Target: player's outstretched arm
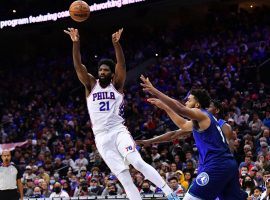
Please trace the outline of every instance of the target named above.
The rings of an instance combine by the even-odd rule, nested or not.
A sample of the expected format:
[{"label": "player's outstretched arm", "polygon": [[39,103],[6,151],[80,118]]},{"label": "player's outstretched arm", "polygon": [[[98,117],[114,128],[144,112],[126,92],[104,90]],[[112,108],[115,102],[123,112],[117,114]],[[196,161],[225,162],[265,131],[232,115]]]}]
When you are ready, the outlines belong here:
[{"label": "player's outstretched arm", "polygon": [[126,67],[124,54],[121,46],[119,41],[121,37],[122,31],[123,33],[123,28],[112,34],[112,42],[114,47],[116,58],[116,62],[115,75],[113,81],[115,88],[121,92],[123,92],[123,89],[126,77]]},{"label": "player's outstretched arm", "polygon": [[147,101],[156,106],[166,111],[166,112],[174,123],[177,126],[181,129],[187,131],[192,131],[192,122],[189,120],[184,119],[184,118],[176,113],[168,106],[159,99],[155,98],[149,98]]},{"label": "player's outstretched arm", "polygon": [[189,131],[185,131],[180,129],[178,130],[167,132],[161,135],[150,139],[144,140],[136,140],[136,143],[140,145],[148,146],[152,144],[158,143],[169,142],[179,138],[184,137],[190,135],[191,132]]},{"label": "player's outstretched arm", "polygon": [[86,67],[82,64],[81,60],[80,45],[80,39],[78,30],[73,28],[68,28],[68,30],[64,30],[65,33],[69,35],[73,43],[73,60],[75,69],[78,77],[81,82],[85,87],[88,91],[88,93],[89,93],[95,84],[96,82],[95,78],[90,74],[87,71]]},{"label": "player's outstretched arm", "polygon": [[165,104],[172,109],[173,109],[176,114],[186,117],[190,119],[200,121],[205,119],[206,117],[207,119],[207,115],[203,113],[200,109],[192,109],[188,108],[181,103],[176,100],[171,98],[160,91],[154,87],[148,78],[145,78],[142,74],[140,78],[144,82],[140,84],[143,86],[143,90],[146,91],[155,96],[159,99]]}]

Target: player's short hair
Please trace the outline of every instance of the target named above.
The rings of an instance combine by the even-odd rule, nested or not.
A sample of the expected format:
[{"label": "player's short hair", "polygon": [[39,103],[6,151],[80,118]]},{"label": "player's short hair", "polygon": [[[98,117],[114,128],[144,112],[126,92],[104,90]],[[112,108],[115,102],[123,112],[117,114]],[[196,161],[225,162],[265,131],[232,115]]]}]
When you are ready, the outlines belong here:
[{"label": "player's short hair", "polygon": [[178,181],[177,177],[173,176],[174,177],[170,177],[168,180],[169,183],[171,180],[175,180],[177,183]]},{"label": "player's short hair", "polygon": [[194,96],[195,98],[199,103],[201,107],[202,108],[204,109],[209,107],[210,103],[210,99],[211,100],[209,95],[207,91],[203,89],[192,89],[190,92],[190,94]]},{"label": "player's short hair", "polygon": [[111,59],[101,59],[98,63],[98,68],[99,70],[100,66],[104,64],[105,65],[109,67],[112,73],[116,72],[115,71],[115,67],[116,63]]},{"label": "player's short hair", "polygon": [[211,99],[211,104],[212,102],[214,106],[218,109],[220,113],[223,112],[223,107],[220,101],[216,99]]}]

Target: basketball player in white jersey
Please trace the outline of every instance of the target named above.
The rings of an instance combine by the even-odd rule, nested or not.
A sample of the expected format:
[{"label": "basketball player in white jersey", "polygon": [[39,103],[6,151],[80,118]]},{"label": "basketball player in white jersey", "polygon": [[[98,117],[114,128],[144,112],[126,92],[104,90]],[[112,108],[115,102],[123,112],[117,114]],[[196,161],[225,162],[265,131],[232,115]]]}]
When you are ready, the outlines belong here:
[{"label": "basketball player in white jersey", "polygon": [[73,42],[73,56],[74,66],[79,79],[85,87],[87,105],[95,138],[96,145],[100,154],[105,162],[121,183],[125,190],[129,199],[134,200],[141,200],[141,196],[132,179],[130,174],[128,165],[130,164],[158,187],[162,189],[168,199],[173,199],[177,200],[178,198],[154,168],[143,160],[137,150],[133,139],[127,128],[123,125],[124,121],[121,115],[123,110],[123,102],[124,98],[123,91],[124,84],[126,77],[126,68],[124,55],[121,46],[119,42],[123,29],[121,29],[112,35],[112,41],[116,56],[116,65],[112,60],[106,59],[100,61],[98,65],[98,79],[96,79],[89,73],[81,61],[79,33],[77,29],[69,28],[70,29],[63,31],[68,34]]}]

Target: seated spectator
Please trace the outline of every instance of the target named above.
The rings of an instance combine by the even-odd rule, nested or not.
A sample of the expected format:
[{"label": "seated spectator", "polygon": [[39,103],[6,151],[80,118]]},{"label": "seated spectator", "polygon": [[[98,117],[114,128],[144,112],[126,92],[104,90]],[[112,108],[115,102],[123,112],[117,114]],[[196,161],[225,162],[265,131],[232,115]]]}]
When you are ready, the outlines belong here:
[{"label": "seated spectator", "polygon": [[142,186],[142,187],[140,191],[141,194],[152,194],[155,192],[151,190],[151,186],[149,181],[148,180],[144,180]]},{"label": "seated spectator", "polygon": [[88,160],[86,159],[84,154],[85,154],[84,150],[80,150],[79,153],[79,158],[75,160],[75,166],[79,168],[79,170],[83,167],[87,167],[88,163]]},{"label": "seated spectator", "polygon": [[30,179],[34,180],[36,176],[33,172],[32,169],[32,168],[30,165],[26,166],[25,171],[25,173],[23,174],[23,178],[22,182],[25,182],[26,179]]},{"label": "seated spectator", "polygon": [[25,184],[26,183],[24,186],[24,196],[29,197],[33,195],[34,185],[33,179],[29,177],[30,178],[26,178]]},{"label": "seated spectator", "polygon": [[267,189],[262,193],[261,198],[260,200],[269,200],[270,198],[269,196],[270,192],[270,179],[268,178],[265,183],[266,187],[265,189]]},{"label": "seated spectator", "polygon": [[192,181],[192,178],[190,172],[188,172],[188,171],[184,173],[184,179],[185,180],[181,181],[181,185],[182,185],[185,191],[187,191]]},{"label": "seated spectator", "polygon": [[42,166],[40,166],[38,167],[39,171],[38,177],[45,180],[48,184],[50,180],[50,179],[49,175],[44,171],[44,167]]},{"label": "seated spectator", "polygon": [[48,184],[48,183],[44,181],[44,182],[41,183],[40,186],[42,190],[42,195],[46,198],[48,198],[50,196],[51,192],[49,189]]},{"label": "seated spectator", "polygon": [[248,200],[261,200],[262,190],[260,187],[255,187],[248,198]]},{"label": "seated spectator", "polygon": [[169,184],[173,191],[174,192],[177,194],[182,194],[186,191],[183,186],[178,183],[178,179],[176,177],[172,177],[168,180],[169,182]]},{"label": "seated spectator", "polygon": [[44,198],[45,197],[42,193],[42,189],[41,188],[37,186],[37,187],[34,188],[33,195],[32,194],[31,198]]},{"label": "seated spectator", "polygon": [[80,170],[77,175],[77,176],[79,179],[82,178],[86,180],[88,180],[89,173],[88,175],[87,168],[84,166],[83,165],[80,169]]},{"label": "seated spectator", "polygon": [[246,176],[243,180],[242,184],[242,188],[249,196],[251,193],[251,192],[255,187],[255,183],[253,179],[248,175],[246,175]]},{"label": "seated spectator", "polygon": [[101,195],[103,191],[104,188],[100,186],[100,185],[97,179],[93,178],[90,180],[90,185],[89,189],[90,193],[90,196],[97,195]]},{"label": "seated spectator", "polygon": [[90,192],[88,186],[87,181],[82,181],[80,184],[80,185],[77,191],[75,191],[73,197],[77,197],[88,196],[90,195]]},{"label": "seated spectator", "polygon": [[249,172],[252,168],[253,166],[254,168],[255,163],[253,162],[251,157],[249,156],[245,156],[245,161],[240,163],[239,168],[243,168],[241,167],[246,166],[248,169]]},{"label": "seated spectator", "polygon": [[49,198],[62,197],[66,197],[68,198],[69,196],[67,192],[62,189],[62,185],[58,182],[55,182],[53,186],[53,192],[51,194]]},{"label": "seated spectator", "polygon": [[265,113],[265,118],[263,120],[263,124],[269,128],[270,130],[270,109],[268,108]]},{"label": "seated spectator", "polygon": [[122,193],[123,192],[119,191],[119,189],[114,182],[111,181],[110,180],[104,189],[101,195],[103,196],[110,195],[121,195]]}]

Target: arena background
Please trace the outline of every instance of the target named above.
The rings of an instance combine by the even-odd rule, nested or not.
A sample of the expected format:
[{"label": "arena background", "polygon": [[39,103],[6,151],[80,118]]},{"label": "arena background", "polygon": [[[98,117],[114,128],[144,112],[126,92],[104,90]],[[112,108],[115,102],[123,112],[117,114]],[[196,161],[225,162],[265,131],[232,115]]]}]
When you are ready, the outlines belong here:
[{"label": "arena background", "polygon": [[[77,23],[68,17],[62,18],[55,21],[51,21],[22,25],[2,27],[0,31],[1,44],[0,53],[0,75],[1,79],[0,90],[0,107],[1,129],[9,125],[3,119],[7,112],[15,112],[12,102],[26,104],[30,102],[32,93],[25,97],[16,95],[19,91],[16,85],[37,74],[46,80],[41,74],[34,72],[39,70],[46,71],[46,64],[49,72],[61,65],[59,72],[72,71],[66,82],[68,88],[59,89],[59,101],[66,99],[74,99],[79,96],[83,102],[84,89],[78,81],[71,62],[71,41],[62,31],[69,27],[79,28],[81,37],[81,49],[84,63],[95,76],[97,72],[95,66],[100,58],[113,55],[110,48],[111,42],[111,32],[123,27],[124,31],[121,43],[126,54],[128,71],[127,88],[139,83],[138,77],[142,73],[152,73],[147,66],[154,66],[173,51],[176,46],[173,40],[164,45],[162,41],[172,33],[172,38],[177,38],[177,45],[186,38],[201,38],[210,30],[214,32],[219,30],[211,30],[212,27],[217,28],[218,24],[228,20],[231,28],[237,28],[231,22],[236,13],[263,13],[265,26],[270,24],[266,14],[269,10],[270,1],[265,0],[259,1],[229,0],[145,0],[116,8],[111,8],[92,12],[89,19],[82,23]],[[0,7],[0,23],[5,21],[43,14],[58,12],[67,10],[72,1],[62,0],[55,1],[51,0],[42,1],[28,0],[3,0]],[[270,58],[268,57],[261,61],[254,62],[242,69],[242,82],[265,83],[268,89],[270,69]],[[31,137],[31,131],[24,127],[18,135],[14,134],[6,140],[2,139],[2,143],[10,143],[23,142],[27,139],[32,141],[41,136]],[[147,50],[144,54],[143,58],[133,61],[134,53],[148,46],[148,40],[153,48]],[[144,137],[148,138],[156,134],[152,129],[150,133],[141,131],[134,133],[135,140]],[[86,1],[89,5],[108,2],[104,0],[96,0],[92,2]],[[172,129],[177,128],[166,118],[165,122]],[[48,80],[57,85],[57,81]],[[33,85],[39,84],[36,79]],[[38,158],[36,153],[32,159]],[[10,87],[7,83],[15,84]],[[38,91],[41,96],[43,91]],[[92,196],[87,199],[97,198]],[[260,14],[258,21],[262,19]],[[36,63],[42,63],[38,67]],[[24,149],[24,145],[18,150]],[[85,101],[83,104],[86,110]]]}]

